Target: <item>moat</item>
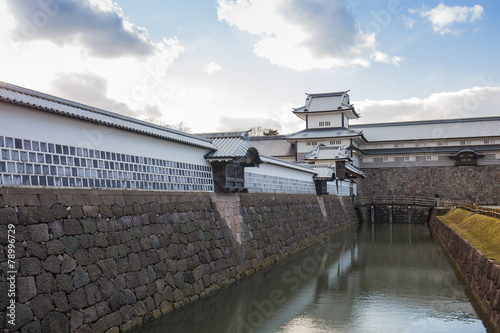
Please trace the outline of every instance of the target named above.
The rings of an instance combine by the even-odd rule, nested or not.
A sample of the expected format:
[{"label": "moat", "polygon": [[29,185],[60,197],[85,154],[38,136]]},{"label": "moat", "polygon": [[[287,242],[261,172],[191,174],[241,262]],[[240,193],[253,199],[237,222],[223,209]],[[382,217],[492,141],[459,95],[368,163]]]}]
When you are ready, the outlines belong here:
[{"label": "moat", "polygon": [[423,224],[368,224],[364,223],[339,233],[282,262],[269,267],[211,297],[197,302],[193,305],[136,329],[133,333],[174,332],[274,332],[278,333],[323,332],[494,332],[487,322],[480,319],[481,314],[471,302],[462,281],[455,274],[427,226]]}]

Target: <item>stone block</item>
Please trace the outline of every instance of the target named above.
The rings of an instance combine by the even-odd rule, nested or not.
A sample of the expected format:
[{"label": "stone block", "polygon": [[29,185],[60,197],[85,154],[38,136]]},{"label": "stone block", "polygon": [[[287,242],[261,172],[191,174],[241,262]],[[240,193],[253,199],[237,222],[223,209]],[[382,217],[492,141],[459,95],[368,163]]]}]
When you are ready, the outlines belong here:
[{"label": "stone block", "polygon": [[109,327],[118,326],[122,323],[122,319],[120,311],[115,311],[105,317],[107,322],[108,322]]},{"label": "stone block", "polygon": [[110,296],[114,294],[115,292],[114,284],[108,279],[103,276],[99,279],[99,285],[102,299],[106,300],[110,298]]},{"label": "stone block", "polygon": [[135,293],[137,297],[137,300],[144,300],[148,295],[147,287],[143,285],[144,286],[140,286],[136,288],[135,289]]},{"label": "stone block", "polygon": [[23,275],[37,275],[41,273],[41,261],[37,258],[21,258],[20,261],[20,273]]},{"label": "stone block", "polygon": [[99,267],[100,267],[103,272],[104,275],[108,278],[112,278],[116,277],[118,273],[116,263],[116,261],[112,259],[103,259],[98,262]]},{"label": "stone block", "polygon": [[80,219],[84,217],[84,213],[82,207],[80,206],[72,206],[69,211],[68,214],[69,214],[68,217],[71,218],[76,219]]},{"label": "stone block", "polygon": [[99,208],[100,207],[96,206],[85,205],[82,207],[84,216],[85,216],[88,218],[95,218],[98,216],[99,212]]},{"label": "stone block", "polygon": [[108,218],[112,218],[114,215],[112,210],[111,207],[106,205],[102,205],[101,207],[100,205],[99,211],[102,217]]},{"label": "stone block", "polygon": [[96,310],[94,306],[92,306],[85,309],[80,310],[83,314],[83,322],[86,323],[91,323],[97,320],[98,318]]},{"label": "stone block", "polygon": [[96,231],[97,233],[97,227],[95,219],[95,217],[93,218],[87,218],[81,221],[84,233],[89,234],[94,234]]},{"label": "stone block", "polygon": [[51,207],[55,219],[64,219],[68,217],[68,211],[65,206],[59,203],[55,204]]},{"label": "stone block", "polygon": [[75,288],[79,288],[84,286],[91,282],[87,272],[85,270],[82,266],[77,266],[75,270],[75,273],[73,279],[73,283]]},{"label": "stone block", "polygon": [[46,223],[54,221],[55,219],[53,211],[49,208],[44,206],[40,207],[39,206],[40,221]]},{"label": "stone block", "polygon": [[31,276],[27,277],[17,277],[18,302],[23,303],[24,303],[37,295],[37,290],[36,286],[35,277]]},{"label": "stone block", "polygon": [[44,261],[47,257],[47,252],[46,245],[38,243],[36,243],[32,241],[27,241],[26,244],[26,253],[27,253],[31,256],[37,257],[38,258]]},{"label": "stone block", "polygon": [[87,249],[79,248],[73,255],[73,256],[76,260],[78,264],[85,266],[92,264],[92,263],[90,260],[89,252]]},{"label": "stone block", "polygon": [[40,200],[36,194],[31,194],[27,193],[23,195],[24,203],[25,206],[39,206],[41,205]]},{"label": "stone block", "polygon": [[36,276],[36,288],[38,293],[54,293],[57,289],[56,285],[56,281],[52,273],[43,273],[41,274]]},{"label": "stone block", "polygon": [[118,256],[120,257],[124,257],[128,256],[131,252],[131,249],[125,244],[121,244],[119,245],[118,246]]},{"label": "stone block", "polygon": [[19,207],[18,210],[19,210],[18,217],[19,224],[25,225],[29,225],[39,223],[41,218],[38,207]]},{"label": "stone block", "polygon": [[60,238],[63,243],[65,251],[68,255],[71,255],[76,252],[80,245],[78,238],[74,236],[65,236]]},{"label": "stone block", "polygon": [[115,245],[114,245],[106,248],[105,253],[106,258],[111,258],[113,259],[118,258],[118,247]]},{"label": "stone block", "polygon": [[43,319],[47,313],[51,312],[55,309],[53,304],[49,296],[45,294],[41,294],[43,295],[39,295],[27,302],[33,313],[38,319]]},{"label": "stone block", "polygon": [[30,237],[33,242],[44,242],[49,241],[49,234],[48,232],[49,228],[47,224],[38,224],[34,225],[30,225],[29,228],[30,233]]},{"label": "stone block", "polygon": [[48,223],[49,228],[51,235],[52,233],[53,238],[58,238],[64,235],[64,232],[62,222],[61,220],[57,220],[59,221],[55,221]]},{"label": "stone block", "polygon": [[33,312],[29,305],[19,303],[15,303],[16,318],[14,326],[7,323],[6,327],[9,333],[10,332],[15,332],[29,323],[33,320]]},{"label": "stone block", "polygon": [[81,247],[87,249],[94,246],[94,238],[92,235],[88,234],[83,234],[78,236],[78,239]]},{"label": "stone block", "polygon": [[[82,312],[76,310],[72,310],[70,316],[70,329],[72,332],[75,331],[83,325],[83,319],[84,317]],[[64,332],[66,331],[62,331],[60,332]]]},{"label": "stone block", "polygon": [[40,320],[37,319],[37,320],[30,322],[21,328],[20,332],[23,333],[37,333],[41,332],[41,325]]},{"label": "stone block", "polygon": [[95,281],[97,281],[102,274],[102,272],[100,268],[96,264],[92,264],[92,265],[87,266],[87,269],[90,280],[94,282]]},{"label": "stone block", "polygon": [[87,297],[84,288],[81,288],[77,289],[68,295],[68,299],[70,304],[73,309],[82,309],[87,307],[88,306]]},{"label": "stone block", "polygon": [[39,198],[41,206],[44,206],[50,208],[59,201],[57,201],[57,197],[55,194],[47,193],[43,193],[43,195],[39,195]]},{"label": "stone block", "polygon": [[98,231],[103,232],[107,232],[109,231],[108,224],[108,220],[105,218],[96,218],[96,226]]},{"label": "stone block", "polygon": [[79,235],[83,233],[83,229],[82,226],[77,219],[67,219],[63,221],[63,229],[66,235]]},{"label": "stone block", "polygon": [[93,234],[94,240],[94,245],[102,248],[107,247],[109,244],[105,233],[98,232]]},{"label": "stone block", "polygon": [[42,269],[54,273],[60,273],[60,262],[57,257],[58,256],[52,255],[48,257],[47,258],[47,259],[42,262],[41,265]]},{"label": "stone block", "polygon": [[105,258],[105,252],[102,248],[98,247],[93,247],[89,249],[88,248],[88,253],[90,262],[93,263]]},{"label": "stone block", "polygon": [[176,288],[178,288],[182,290],[184,287],[184,276],[182,272],[178,272],[173,275],[173,276]]},{"label": "stone block", "polygon": [[110,327],[107,322],[105,317],[103,317],[96,321],[92,326],[92,333],[105,333]]},{"label": "stone block", "polygon": [[57,290],[68,292],[72,290],[73,288],[73,279],[71,275],[67,274],[57,274],[56,277]]},{"label": "stone block", "polygon": [[118,273],[125,273],[130,271],[128,260],[127,258],[118,258],[117,261],[117,267]]},{"label": "stone block", "polygon": [[137,272],[129,272],[128,274],[127,272],[125,276],[126,280],[126,284],[128,288],[132,289],[137,287],[140,286],[139,277],[139,273]]},{"label": "stone block", "polygon": [[125,273],[123,273],[119,275],[113,280],[114,287],[116,291],[121,291],[127,287]]},{"label": "stone block", "polygon": [[64,255],[62,258],[61,269],[61,273],[69,273],[75,270],[77,266],[77,261],[71,257],[65,254]]},{"label": "stone block", "polygon": [[60,291],[51,295],[50,296],[50,297],[56,308],[56,311],[63,312],[65,313],[72,309],[69,303],[65,292],[64,291]]},{"label": "stone block", "polygon": [[100,302],[95,305],[95,306],[98,317],[102,317],[112,312],[108,304],[108,302]]}]

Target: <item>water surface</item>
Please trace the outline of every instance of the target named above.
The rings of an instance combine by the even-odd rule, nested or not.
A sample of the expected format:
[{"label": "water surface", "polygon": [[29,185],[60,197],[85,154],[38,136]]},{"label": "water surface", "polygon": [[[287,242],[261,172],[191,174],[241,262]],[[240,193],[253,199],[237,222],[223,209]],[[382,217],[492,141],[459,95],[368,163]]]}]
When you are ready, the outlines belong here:
[{"label": "water surface", "polygon": [[185,309],[161,318],[134,331],[144,333],[175,332],[232,333],[271,332],[275,333],[372,332],[494,332],[490,327],[486,328],[470,301],[462,283],[456,276],[441,250],[432,237],[427,225],[413,225],[363,224],[333,236],[295,256],[262,271],[221,291],[214,296],[200,301]]}]

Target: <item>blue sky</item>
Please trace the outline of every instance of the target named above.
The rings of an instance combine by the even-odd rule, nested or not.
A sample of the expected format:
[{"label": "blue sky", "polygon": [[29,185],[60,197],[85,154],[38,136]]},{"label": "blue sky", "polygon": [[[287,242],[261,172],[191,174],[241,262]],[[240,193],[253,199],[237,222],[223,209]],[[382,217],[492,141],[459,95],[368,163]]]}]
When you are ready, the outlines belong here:
[{"label": "blue sky", "polygon": [[500,4],[496,1],[449,1],[245,0],[189,0],[185,1],[157,0],[46,0],[34,1],[0,0],[0,80],[142,119],[152,117],[171,124],[183,121],[195,132],[247,129],[254,126],[275,128],[284,134],[303,129],[303,122],[291,113],[291,108],[303,105],[306,93],[350,90],[351,100],[363,118],[358,121],[364,123],[409,120],[491,116],[500,115],[500,71],[499,60]]}]

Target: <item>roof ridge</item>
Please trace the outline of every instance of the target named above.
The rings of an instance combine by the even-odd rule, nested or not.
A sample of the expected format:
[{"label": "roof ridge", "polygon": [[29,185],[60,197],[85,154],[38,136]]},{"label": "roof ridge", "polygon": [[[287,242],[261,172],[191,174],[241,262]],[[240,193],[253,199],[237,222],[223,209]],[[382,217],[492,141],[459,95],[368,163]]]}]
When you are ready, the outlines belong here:
[{"label": "roof ridge", "polygon": [[1,81],[0,82],[0,89],[2,88],[17,93],[29,96],[42,99],[46,101],[68,106],[82,110],[109,117],[136,124],[179,135],[206,142],[211,143],[209,139],[192,134],[179,131],[166,127],[144,121],[120,114],[73,101],[59,97],[22,87]]},{"label": "roof ridge", "polygon": [[424,120],[407,121],[397,122],[378,123],[368,124],[350,124],[349,126],[350,128],[371,127],[400,126],[411,125],[419,125],[438,124],[449,123],[472,122],[485,121],[496,120],[500,120],[500,116],[487,116],[483,117],[459,118],[446,119]]}]

